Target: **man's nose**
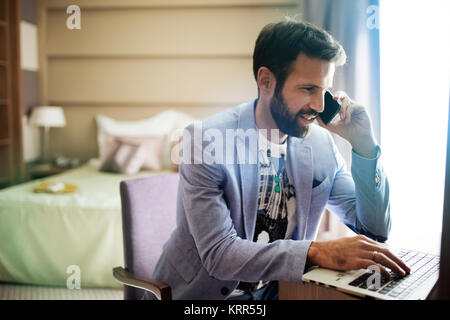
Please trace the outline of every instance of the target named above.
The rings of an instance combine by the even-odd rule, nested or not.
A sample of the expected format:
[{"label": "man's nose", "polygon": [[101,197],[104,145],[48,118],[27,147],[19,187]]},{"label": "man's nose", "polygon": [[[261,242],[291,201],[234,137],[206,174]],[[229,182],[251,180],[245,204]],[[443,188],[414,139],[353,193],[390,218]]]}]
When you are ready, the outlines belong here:
[{"label": "man's nose", "polygon": [[320,113],[324,111],[324,95],[322,92],[318,92],[318,93],[314,95],[313,99],[310,104],[311,109],[312,109],[317,112]]}]

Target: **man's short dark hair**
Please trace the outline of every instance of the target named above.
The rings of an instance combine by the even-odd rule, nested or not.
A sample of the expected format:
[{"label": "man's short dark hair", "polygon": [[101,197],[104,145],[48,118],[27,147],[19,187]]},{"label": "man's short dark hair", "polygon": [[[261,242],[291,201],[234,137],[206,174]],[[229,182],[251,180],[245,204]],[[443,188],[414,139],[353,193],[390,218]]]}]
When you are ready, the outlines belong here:
[{"label": "man's short dark hair", "polygon": [[266,66],[274,75],[277,82],[277,89],[281,89],[287,77],[290,73],[292,64],[301,52],[312,58],[319,58],[330,62],[334,62],[337,66],[345,64],[346,59],[346,55],[342,46],[326,31],[308,22],[298,21],[287,17],[286,20],[276,23],[272,23],[265,26],[260,33],[256,41],[253,57],[253,70],[256,81],[259,67]]}]

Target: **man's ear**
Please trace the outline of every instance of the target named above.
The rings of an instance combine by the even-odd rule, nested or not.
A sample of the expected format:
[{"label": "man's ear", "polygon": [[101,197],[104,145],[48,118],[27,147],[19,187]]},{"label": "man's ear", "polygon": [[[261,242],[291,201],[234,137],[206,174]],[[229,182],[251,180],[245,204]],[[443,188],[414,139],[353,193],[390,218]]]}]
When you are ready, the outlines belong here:
[{"label": "man's ear", "polygon": [[257,82],[260,93],[265,95],[267,96],[271,96],[273,95],[276,84],[276,80],[274,75],[268,68],[263,66],[258,69],[257,78]]}]

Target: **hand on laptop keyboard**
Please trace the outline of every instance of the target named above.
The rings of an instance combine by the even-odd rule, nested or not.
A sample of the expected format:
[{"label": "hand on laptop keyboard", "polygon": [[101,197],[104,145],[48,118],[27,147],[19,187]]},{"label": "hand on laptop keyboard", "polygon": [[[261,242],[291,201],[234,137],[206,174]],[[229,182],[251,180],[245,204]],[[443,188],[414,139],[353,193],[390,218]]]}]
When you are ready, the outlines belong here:
[{"label": "hand on laptop keyboard", "polygon": [[414,251],[401,249],[397,254],[403,260],[407,262],[411,267],[411,273],[405,277],[401,277],[391,271],[390,278],[383,277],[378,285],[367,286],[370,284],[366,281],[373,273],[373,271],[368,271],[350,282],[348,285],[377,292],[384,295],[388,295],[391,297],[405,298],[413,290],[435,273],[439,271],[439,267],[440,257],[435,255],[416,252]]},{"label": "hand on laptop keyboard", "polygon": [[331,269],[343,271],[367,268],[374,265],[378,267],[385,278],[390,278],[390,272],[386,269],[389,269],[402,277],[410,273],[411,269],[399,258],[391,252],[388,248],[377,242],[359,234],[358,236],[329,241],[317,242],[313,241],[307,255],[307,265],[316,265]]}]

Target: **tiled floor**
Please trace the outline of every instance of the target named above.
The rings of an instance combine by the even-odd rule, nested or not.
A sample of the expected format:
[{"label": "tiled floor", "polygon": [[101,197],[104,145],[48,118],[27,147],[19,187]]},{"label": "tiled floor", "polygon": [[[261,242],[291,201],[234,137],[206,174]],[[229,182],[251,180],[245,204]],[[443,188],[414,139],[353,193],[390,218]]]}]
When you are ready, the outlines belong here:
[{"label": "tiled floor", "polygon": [[28,285],[21,285],[0,283],[0,300],[123,300],[123,289],[103,289],[89,288],[77,290],[71,290],[66,288],[56,287],[48,287]]}]

